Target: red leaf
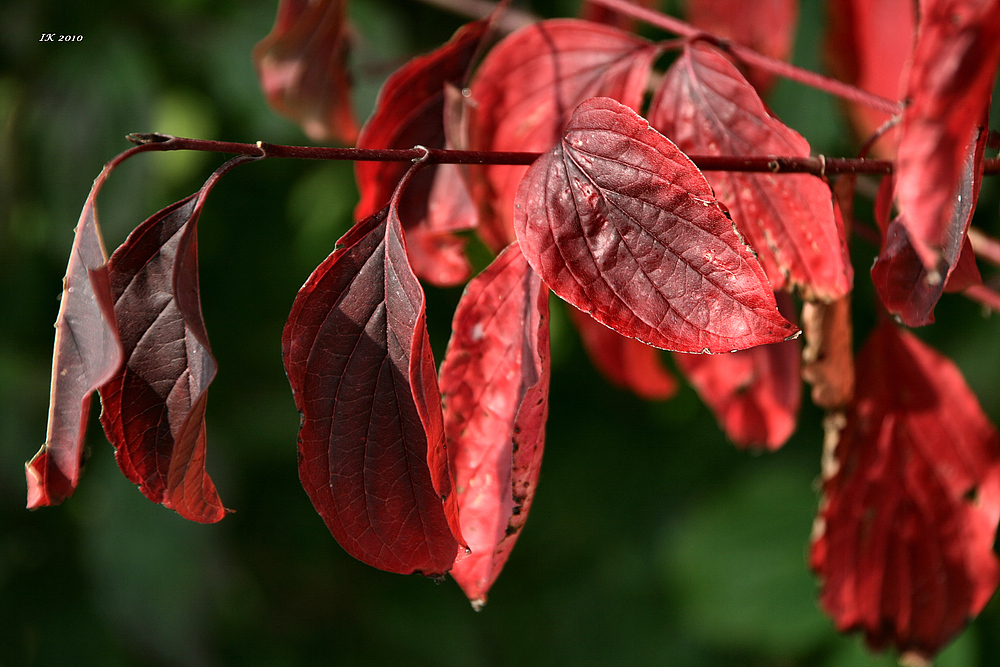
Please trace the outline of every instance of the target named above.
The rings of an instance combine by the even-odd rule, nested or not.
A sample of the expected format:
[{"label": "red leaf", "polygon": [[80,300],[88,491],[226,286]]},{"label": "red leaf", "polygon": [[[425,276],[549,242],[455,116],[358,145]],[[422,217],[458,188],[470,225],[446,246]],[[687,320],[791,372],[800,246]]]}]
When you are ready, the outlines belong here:
[{"label": "red leaf", "polygon": [[[777,175],[719,171],[705,174],[720,201],[728,208],[734,221],[756,252],[775,291],[797,284],[806,298],[827,301],[839,298],[851,290],[852,268],[846,254],[844,233],[834,214],[830,189],[821,179],[810,175]],[[705,42],[689,43],[682,56],[668,70],[650,108],[650,123],[677,144],[686,153],[737,156],[780,155],[809,157],[810,149],[805,139],[769,114],[754,89],[719,51]]]},{"label": "red leaf", "polygon": [[[358,148],[410,148],[418,145],[430,148],[444,148],[446,143],[444,121],[446,86],[463,81],[480,44],[489,29],[489,21],[483,20],[464,25],[448,43],[431,53],[411,60],[391,76],[382,87],[375,111],[362,130],[357,143]],[[443,230],[430,230],[429,199],[434,179],[446,166],[442,165],[417,172],[400,198],[399,206],[407,239],[407,247],[414,273],[438,286],[451,286],[462,283],[468,278],[471,268],[464,254],[464,240]],[[355,211],[355,219],[359,220],[372,215],[386,205],[409,165],[398,162],[360,162],[355,162],[355,173],[361,197]]]},{"label": "red leaf", "polygon": [[299,124],[310,138],[316,141],[333,141],[345,144],[353,144],[358,132],[350,97],[351,81],[346,67],[349,48],[345,13],[348,0],[281,0],[275,23],[270,33],[253,48],[253,59],[261,85],[269,104],[278,112]]},{"label": "red leaf", "polygon": [[[627,32],[634,32],[637,23],[636,19],[614,10],[585,0],[581,7],[580,18],[587,21],[606,24]],[[649,9],[655,9],[658,4],[657,0],[626,0],[632,4]]]},{"label": "red leaf", "polygon": [[[471,85],[472,98],[478,108],[470,125],[470,148],[474,150],[518,151],[547,151],[557,144],[573,110],[586,99],[596,96],[611,97],[635,109],[641,105],[652,62],[659,52],[659,47],[639,38],[610,27],[584,21],[564,19],[538,22],[510,35],[491,50],[479,68]],[[517,166],[485,165],[471,169],[480,207],[480,234],[488,246],[497,252],[515,239],[511,225],[514,198],[526,168]]]},{"label": "red leaf", "polygon": [[665,400],[673,397],[678,388],[678,382],[662,362],[660,351],[646,344],[624,336],[602,324],[587,314],[575,308],[570,308],[570,315],[578,331],[591,362],[612,384],[631,391],[641,398],[649,400]]},{"label": "red leaf", "polygon": [[[871,271],[872,279],[881,300],[887,311],[909,327],[923,326],[934,322],[933,310],[943,292],[963,289],[971,284],[982,284],[967,233],[978,198],[982,177],[982,162],[986,136],[984,131],[977,142],[971,147],[962,172],[955,206],[950,211],[952,219],[948,225],[948,234],[943,240],[937,270],[929,271],[919,257],[907,230],[906,215],[902,214],[886,226],[883,218],[885,206],[879,206],[883,213],[877,217],[883,232],[883,245]],[[892,178],[887,176],[879,190],[880,200],[889,199],[883,195],[892,185]]]},{"label": "red leaf", "polygon": [[537,484],[544,444],[544,426],[547,414],[549,373],[548,291],[515,245],[511,245],[467,287],[454,316],[453,333],[440,373],[445,410],[445,430],[455,466],[455,480],[463,535],[467,540],[472,554],[456,563],[451,573],[477,609],[485,603],[488,590],[501,571],[526,520]]},{"label": "red leaf", "polygon": [[[865,90],[889,99],[899,99],[902,94],[904,68],[911,53],[916,29],[916,3],[912,0],[833,0],[827,4],[829,17],[826,56],[833,74],[839,79]],[[861,103],[849,103],[847,107],[850,119],[858,136],[863,140],[871,136],[891,117],[887,114]],[[898,141],[898,131],[893,131],[889,139],[879,140],[871,151],[877,156],[890,158],[894,155]]]},{"label": "red leaf", "polygon": [[917,255],[928,270],[940,280],[944,273],[940,264],[946,248],[953,244],[956,199],[962,187],[964,165],[968,158],[969,146],[988,106],[1000,55],[1000,0],[926,0],[920,4],[920,22],[906,94],[911,101],[904,111],[898,156],[896,194],[905,225]]},{"label": "red leaf", "polygon": [[712,355],[675,354],[674,359],[678,367],[714,414],[726,435],[740,448],[763,448],[775,450],[781,447],[794,432],[801,399],[800,358],[800,345],[798,341],[788,341],[777,344],[760,346],[728,354]]},{"label": "red leaf", "polygon": [[798,330],[780,315],[760,265],[721,212],[703,175],[671,142],[655,131],[634,111],[608,98],[595,98],[579,105],[561,143],[533,163],[517,195],[515,227],[521,247],[530,264],[557,295],[620,333],[661,348],[691,352],[726,352],[794,337]]},{"label": "red leaf", "polygon": [[428,576],[441,576],[451,568],[460,547],[457,502],[452,490],[434,362],[426,330],[424,293],[408,263],[397,209],[399,188],[388,209],[357,224],[339,240],[336,250],[316,269],[298,293],[283,334],[282,348],[285,367],[302,420],[299,436],[299,471],[303,486],[334,537],[352,556],[381,569],[402,573],[418,571]]},{"label": "red leaf", "polygon": [[101,420],[122,472],[152,501],[174,510],[186,519],[206,523],[217,522],[227,513],[205,468],[206,444],[205,413],[208,387],[216,375],[217,365],[211,352],[201,310],[198,273],[197,222],[208,193],[223,173],[247,158],[237,158],[221,168],[200,191],[156,213],[136,228],[110,258],[109,271],[116,316],[119,320],[125,363],[100,390],[103,408]]},{"label": "red leaf", "polygon": [[842,631],[862,630],[871,646],[879,648],[889,644],[931,659],[991,598],[998,582],[998,565],[993,546],[1000,509],[1000,437],[981,409],[957,368],[948,360],[888,322],[876,330],[858,358],[858,391],[824,475],[824,499],[813,544],[812,565],[822,580],[821,603]]},{"label": "red leaf", "polygon": [[[697,27],[718,36],[750,47],[756,51],[779,60],[787,60],[793,46],[798,13],[798,0],[758,0],[752,3],[741,0],[686,0],[688,21]],[[751,69],[747,76],[759,90],[767,90],[773,81],[773,74]]]},{"label": "red leaf", "polygon": [[46,442],[26,466],[28,509],[61,503],[75,492],[85,455],[84,438],[92,393],[116,372],[123,358],[108,280],[107,259],[97,219],[96,197],[103,180],[99,177],[85,203],[76,231],[65,278],[56,327],[49,412]]}]

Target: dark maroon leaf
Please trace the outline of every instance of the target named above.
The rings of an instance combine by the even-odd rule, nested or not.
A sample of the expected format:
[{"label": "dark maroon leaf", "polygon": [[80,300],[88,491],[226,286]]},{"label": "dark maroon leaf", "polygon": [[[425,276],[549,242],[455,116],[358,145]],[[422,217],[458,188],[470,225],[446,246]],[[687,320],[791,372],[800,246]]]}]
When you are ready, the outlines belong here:
[{"label": "dark maroon leaf", "polygon": [[649,400],[665,400],[673,397],[679,387],[677,381],[663,363],[661,351],[637,340],[625,337],[597,321],[589,315],[575,308],[570,308],[570,316],[579,333],[585,349],[592,363],[612,384],[631,391],[641,398]]},{"label": "dark maroon leaf", "polygon": [[504,250],[485,271],[468,285],[455,313],[452,336],[440,373],[445,412],[445,430],[455,469],[455,484],[463,534],[472,553],[456,563],[451,573],[477,609],[485,603],[488,591],[502,569],[528,516],[538,479],[544,445],[544,427],[547,414],[549,375],[548,289],[527,263],[516,244]]},{"label": "dark maroon leaf", "polygon": [[99,177],[86,201],[77,227],[63,286],[63,291],[56,326],[49,413],[46,442],[26,466],[29,509],[61,503],[75,491],[85,454],[84,438],[92,393],[116,372],[123,358],[108,280],[107,259],[97,219],[96,197],[103,180]]},{"label": "dark maroon leaf", "polygon": [[821,603],[841,631],[862,630],[870,646],[881,648],[890,644],[929,660],[979,612],[994,593],[1000,569],[993,548],[1000,511],[1000,438],[954,364],[887,321],[878,327],[857,359],[857,394],[824,468],[824,496],[813,544],[812,565],[822,581]]},{"label": "dark maroon leaf", "polygon": [[[659,52],[659,47],[635,36],[608,26],[585,21],[562,19],[542,21],[511,34],[491,50],[478,69],[470,87],[477,110],[470,125],[470,149],[479,150],[514,151],[547,151],[557,144],[573,110],[586,99],[596,96],[608,96],[637,110],[641,106],[652,62]],[[480,205],[479,234],[490,248],[497,252],[515,239],[511,224],[515,194],[526,167],[497,165],[483,165],[471,169],[475,196]]]},{"label": "dark maroon leaf", "polygon": [[683,153],[629,108],[609,98],[593,98],[578,107],[560,144],[533,163],[517,195],[515,229],[522,249],[529,262],[556,294],[620,333],[658,347],[684,352],[725,352],[788,339],[798,330],[778,313],[775,300],[759,263],[720,209],[704,176]]},{"label": "dark maroon leaf", "polygon": [[113,254],[109,264],[112,294],[119,323],[125,361],[117,373],[100,388],[103,408],[101,420],[122,472],[151,500],[176,511],[186,519],[205,523],[216,522],[227,513],[205,468],[206,446],[205,410],[208,390],[218,367],[211,352],[201,310],[198,271],[197,222],[206,198],[220,176],[247,158],[237,158],[223,166],[200,191],[164,209],[139,225]]},{"label": "dark maroon leaf", "polygon": [[[823,180],[811,175],[781,175],[715,171],[705,174],[719,200],[727,207],[736,225],[755,250],[775,291],[798,285],[805,299],[829,301],[838,298],[850,291],[853,273],[847,254],[844,232],[834,213],[830,189]],[[740,156],[779,155],[809,157],[810,147],[803,137],[770,115],[755,90],[718,50],[702,41],[688,44],[682,56],[669,68],[651,104],[649,122],[688,154]]]},{"label": "dark maroon leaf", "polygon": [[424,293],[408,263],[397,207],[398,188],[389,208],[357,224],[339,240],[336,250],[317,268],[298,293],[283,334],[282,348],[285,367],[302,420],[299,436],[299,471],[303,486],[334,537],[353,556],[378,568],[401,573],[420,572],[428,576],[441,576],[450,569],[461,547],[456,496],[452,492],[440,400],[433,358],[426,331]]},{"label": "dark maroon leaf", "polygon": [[347,0],[281,0],[273,29],[253,50],[253,59],[261,85],[268,102],[276,111],[300,124],[309,137],[318,141],[330,140],[345,144],[352,144],[359,132],[351,104],[351,82],[347,67],[349,44],[346,16]]},{"label": "dark maroon leaf", "polygon": [[1000,0],[927,0],[920,3],[920,18],[906,92],[909,103],[903,113],[897,166],[896,195],[902,218],[915,251],[935,282],[943,281],[947,267],[942,267],[942,260],[949,247],[961,248],[954,238],[963,235],[964,229],[956,229],[954,208],[965,205],[956,201],[963,187],[965,166],[970,150],[989,104],[1000,57]]}]

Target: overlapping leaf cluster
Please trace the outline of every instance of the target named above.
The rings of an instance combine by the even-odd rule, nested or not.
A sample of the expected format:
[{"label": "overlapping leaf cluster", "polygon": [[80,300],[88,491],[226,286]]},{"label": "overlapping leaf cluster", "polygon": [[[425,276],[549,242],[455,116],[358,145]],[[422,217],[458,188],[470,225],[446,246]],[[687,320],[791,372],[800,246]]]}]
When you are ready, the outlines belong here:
[{"label": "overlapping leaf cluster", "polygon": [[[674,360],[738,446],[778,449],[794,431],[804,377],[816,404],[829,411],[821,507],[813,537],[812,564],[822,582],[821,602],[841,630],[862,630],[874,648],[891,644],[920,658],[932,657],[986,604],[997,586],[998,566],[992,548],[1000,511],[1000,439],[955,366],[886,318],[853,361],[850,297],[854,279],[844,218],[826,175],[700,171],[690,157],[809,157],[809,142],[770,113],[760,96],[773,76],[735,63],[721,38],[690,30],[668,70],[653,78],[653,66],[667,48],[608,23],[573,19],[541,20],[501,39],[489,19],[469,23],[441,48],[409,62],[386,81],[375,112],[357,135],[358,148],[445,148],[542,153],[529,168],[490,162],[466,166],[357,162],[357,221],[300,289],[284,331],[281,353],[302,421],[298,442],[300,481],[333,535],[350,554],[381,569],[439,577],[450,572],[477,608],[483,604],[526,521],[540,476],[549,386],[549,290],[567,302],[589,356],[609,380],[647,399],[669,399],[677,385],[656,348],[674,351]],[[105,429],[124,473],[151,499],[197,521],[216,521],[226,513],[205,470],[205,389],[216,373],[198,303],[196,221],[215,176],[199,192],[151,217],[106,261],[91,193],[79,225],[59,317],[48,441],[28,466],[29,507],[61,502],[76,488],[89,395],[100,389]],[[906,97],[897,132],[876,148],[896,161],[875,202],[883,243],[871,275],[886,313],[907,326],[929,324],[940,295],[981,283],[967,234],[982,178],[989,94],[1000,55],[1000,1],[925,0],[914,32],[887,26],[878,2],[832,1],[836,68],[844,78],[890,98]],[[357,128],[349,108],[344,1],[282,0],[274,29],[253,54],[268,100],[315,136],[353,142]],[[760,12],[743,12],[741,2],[689,2],[693,22],[781,58],[788,53],[797,8],[792,0],[762,3]],[[468,284],[454,316],[452,337],[439,370],[428,341],[422,279],[436,285],[461,285],[472,270],[463,250],[471,230],[497,257]],[[913,63],[881,56],[882,32],[904,41]],[[855,127],[866,139],[882,119],[852,106]]]}]

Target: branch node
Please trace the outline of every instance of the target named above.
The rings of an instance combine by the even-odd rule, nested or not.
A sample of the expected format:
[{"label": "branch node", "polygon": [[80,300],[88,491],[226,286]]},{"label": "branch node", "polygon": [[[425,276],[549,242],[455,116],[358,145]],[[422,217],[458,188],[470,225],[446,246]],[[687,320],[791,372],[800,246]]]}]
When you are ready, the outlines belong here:
[{"label": "branch node", "polygon": [[255,145],[260,150],[260,154],[258,157],[262,159],[268,156],[267,149],[270,145],[262,141],[257,141]]},{"label": "branch node", "polygon": [[779,173],[781,170],[780,162],[776,159],[773,159],[768,162],[768,168],[774,173]]},{"label": "branch node", "polygon": [[826,178],[826,168],[827,164],[826,160],[825,155],[819,153],[818,159],[820,163],[820,172],[819,177],[825,180]]},{"label": "branch node", "polygon": [[418,150],[424,152],[421,156],[413,158],[411,161],[415,164],[424,163],[428,162],[431,153],[428,148],[422,145],[415,145],[412,150]]}]

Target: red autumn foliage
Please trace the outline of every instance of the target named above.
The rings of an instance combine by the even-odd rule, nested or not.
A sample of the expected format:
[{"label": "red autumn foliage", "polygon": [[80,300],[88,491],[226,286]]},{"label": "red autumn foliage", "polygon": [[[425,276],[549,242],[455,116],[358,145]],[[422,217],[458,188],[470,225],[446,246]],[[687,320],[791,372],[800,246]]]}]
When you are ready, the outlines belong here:
[{"label": "red autumn foliage", "polygon": [[467,286],[454,317],[452,337],[439,373],[445,416],[445,432],[456,471],[455,484],[463,535],[472,553],[456,563],[451,573],[476,608],[484,605],[488,590],[501,571],[528,516],[539,475],[543,450],[548,401],[549,367],[548,291],[514,244]]},{"label": "red autumn foliage", "polygon": [[784,340],[797,334],[797,329],[780,315],[761,267],[716,203],[706,179],[685,155],[629,108],[608,98],[595,98],[577,107],[561,143],[533,163],[519,190],[515,210],[515,228],[521,247],[529,262],[557,295],[624,335],[661,348],[685,352],[725,352]]},{"label": "red autumn foliage", "polygon": [[830,456],[824,479],[824,494],[811,560],[822,582],[821,603],[842,630],[861,629],[872,646],[880,648],[890,643],[928,658],[936,654],[987,602],[996,588],[1000,570],[993,549],[1000,507],[1000,438],[955,366],[912,335],[884,322],[874,333],[859,356],[857,392]]},{"label": "red autumn foliage", "polygon": [[[667,399],[677,388],[656,347],[679,351],[674,360],[737,446],[778,449],[794,431],[804,378],[832,427],[811,563],[822,581],[821,603],[842,631],[861,630],[876,649],[889,645],[930,659],[982,609],[997,587],[998,565],[992,550],[1000,511],[999,437],[954,364],[890,322],[878,325],[855,364],[847,231],[832,197],[825,165],[809,174],[783,174],[775,157],[808,159],[810,144],[771,113],[758,92],[784,64],[742,71],[725,53],[727,38],[783,59],[790,48],[797,3],[688,0],[693,26],[671,21],[683,49],[653,91],[646,119],[640,114],[656,60],[671,43],[656,44],[625,31],[636,16],[608,11],[618,0],[594,0],[586,15],[618,26],[573,19],[541,20],[504,38],[475,66],[494,17],[463,26],[447,44],[407,63],[388,79],[358,141],[358,148],[458,148],[476,150],[470,166],[358,162],[358,220],[298,291],[282,337],[283,361],[300,415],[299,470],[303,486],[330,531],[348,553],[380,569],[439,577],[450,572],[476,608],[481,607],[522,531],[539,481],[549,392],[549,290],[565,300],[593,363],[613,382],[646,399]],[[91,191],[78,226],[57,325],[47,443],[28,465],[29,507],[59,503],[73,493],[79,474],[90,394],[101,387],[104,425],[123,471],[148,497],[196,521],[216,521],[226,513],[204,468],[206,390],[216,371],[198,301],[196,223],[215,176],[198,192],[143,222],[107,263]],[[1000,0],[924,0],[916,40],[908,11],[891,27],[884,10],[897,4],[839,0],[832,5],[835,70],[855,85],[894,99],[906,58],[912,58],[893,177],[884,179],[874,207],[883,242],[871,275],[882,309],[909,326],[929,324],[942,293],[981,284],[968,234],[984,168],[985,112],[1000,56]],[[345,0],[282,0],[273,30],[253,52],[267,100],[317,138],[351,142],[357,131],[350,105]],[[429,345],[422,280],[445,287],[462,283],[472,270],[463,250],[472,232],[497,256],[466,288],[454,316],[452,337],[439,371]],[[851,115],[866,140],[892,105],[850,88]],[[539,153],[531,167],[507,165],[495,150]],[[777,311],[793,289],[803,300],[800,318]],[[748,160],[769,159],[775,173],[749,172]],[[694,162],[708,157],[724,168],[703,173]],[[793,318],[801,320],[807,344],[798,343]],[[140,134],[140,142],[170,142],[170,137]],[[866,99],[878,113],[855,108]]]}]

